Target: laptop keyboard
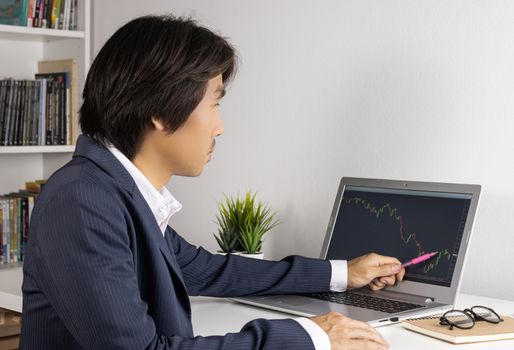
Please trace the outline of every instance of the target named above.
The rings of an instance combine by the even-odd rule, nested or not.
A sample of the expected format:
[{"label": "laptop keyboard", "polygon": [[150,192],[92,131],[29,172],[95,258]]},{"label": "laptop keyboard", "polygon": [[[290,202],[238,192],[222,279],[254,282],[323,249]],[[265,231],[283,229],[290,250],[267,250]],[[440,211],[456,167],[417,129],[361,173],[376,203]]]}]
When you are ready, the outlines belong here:
[{"label": "laptop keyboard", "polygon": [[397,313],[410,310],[424,307],[423,305],[415,304],[393,300],[347,292],[329,292],[323,293],[308,294],[307,296],[335,303],[354,306],[389,313]]}]

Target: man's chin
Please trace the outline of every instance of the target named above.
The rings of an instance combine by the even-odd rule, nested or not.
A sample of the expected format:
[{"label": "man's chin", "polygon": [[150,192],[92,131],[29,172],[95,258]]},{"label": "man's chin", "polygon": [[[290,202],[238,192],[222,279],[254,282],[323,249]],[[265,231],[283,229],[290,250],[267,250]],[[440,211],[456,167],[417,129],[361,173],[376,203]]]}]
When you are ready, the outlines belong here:
[{"label": "man's chin", "polygon": [[174,175],[180,176],[187,177],[197,177],[201,175],[204,169],[204,167],[199,168],[201,169],[194,169],[186,171],[179,172]]}]

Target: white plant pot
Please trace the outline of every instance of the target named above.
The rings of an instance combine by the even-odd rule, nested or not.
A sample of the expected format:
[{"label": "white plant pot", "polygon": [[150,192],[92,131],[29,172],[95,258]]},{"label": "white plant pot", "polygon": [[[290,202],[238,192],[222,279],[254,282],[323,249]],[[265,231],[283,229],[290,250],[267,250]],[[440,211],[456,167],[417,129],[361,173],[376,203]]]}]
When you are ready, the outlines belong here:
[{"label": "white plant pot", "polygon": [[247,253],[241,252],[239,255],[243,257],[245,257],[250,258],[263,260],[264,258],[264,253],[249,254]]},{"label": "white plant pot", "polygon": [[214,254],[223,255],[231,254],[234,255],[240,255],[243,253],[239,252],[226,253],[224,252],[218,251]]}]

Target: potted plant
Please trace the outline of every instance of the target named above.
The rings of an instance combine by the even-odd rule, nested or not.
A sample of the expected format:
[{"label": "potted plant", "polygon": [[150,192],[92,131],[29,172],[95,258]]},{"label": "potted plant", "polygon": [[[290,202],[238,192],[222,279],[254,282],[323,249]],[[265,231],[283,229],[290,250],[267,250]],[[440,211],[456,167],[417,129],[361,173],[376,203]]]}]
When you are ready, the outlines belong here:
[{"label": "potted plant", "polygon": [[263,259],[262,244],[267,233],[280,223],[275,218],[277,212],[271,212],[271,208],[266,204],[260,201],[256,201],[256,193],[248,191],[244,197],[226,197],[218,206],[219,212],[216,216],[216,220],[218,225],[218,234],[214,235],[223,253],[237,254],[255,258]]}]

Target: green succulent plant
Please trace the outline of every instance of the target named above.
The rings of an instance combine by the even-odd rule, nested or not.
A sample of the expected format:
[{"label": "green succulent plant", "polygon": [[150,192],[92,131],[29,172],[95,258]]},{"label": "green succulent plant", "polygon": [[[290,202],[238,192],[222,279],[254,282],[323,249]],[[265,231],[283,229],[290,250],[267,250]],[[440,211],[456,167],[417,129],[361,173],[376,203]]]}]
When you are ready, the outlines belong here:
[{"label": "green succulent plant", "polygon": [[268,232],[280,223],[275,219],[276,212],[271,212],[271,208],[266,204],[260,201],[256,201],[256,194],[249,190],[242,199],[239,195],[235,197],[226,197],[218,206],[219,212],[216,216],[216,220],[218,225],[218,234],[214,235],[222,251],[226,253],[231,253],[235,251],[243,251],[250,254],[260,253],[263,241],[267,232]]}]

